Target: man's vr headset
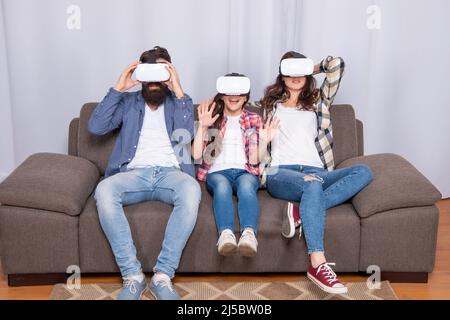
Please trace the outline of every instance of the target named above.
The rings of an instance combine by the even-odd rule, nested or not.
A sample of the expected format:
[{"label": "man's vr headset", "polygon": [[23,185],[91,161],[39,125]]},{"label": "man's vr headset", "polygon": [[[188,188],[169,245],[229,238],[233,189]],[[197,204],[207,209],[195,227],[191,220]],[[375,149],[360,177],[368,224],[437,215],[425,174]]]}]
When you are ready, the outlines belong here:
[{"label": "man's vr headset", "polygon": [[134,72],[135,79],[141,82],[162,82],[166,81],[170,79],[170,73],[166,68],[166,64],[162,63],[142,63],[137,66]]},{"label": "man's vr headset", "polygon": [[314,63],[312,59],[306,58],[288,58],[282,60],[280,66],[280,73],[284,76],[293,77],[297,77],[311,75],[314,73]]},{"label": "man's vr headset", "polygon": [[236,96],[241,95],[246,95],[250,92],[250,88],[251,84],[249,78],[244,76],[237,76],[231,75],[233,76],[223,76],[218,78],[216,84],[216,88],[219,93],[226,95]]},{"label": "man's vr headset", "polygon": [[159,51],[159,56],[161,59],[161,56],[170,62],[170,56],[165,48],[155,46],[154,48],[146,52],[146,58],[141,60],[142,63],[138,65],[134,72],[134,76],[138,81],[145,82],[161,82],[166,81],[170,79],[170,73],[166,68],[166,64],[157,62]]}]

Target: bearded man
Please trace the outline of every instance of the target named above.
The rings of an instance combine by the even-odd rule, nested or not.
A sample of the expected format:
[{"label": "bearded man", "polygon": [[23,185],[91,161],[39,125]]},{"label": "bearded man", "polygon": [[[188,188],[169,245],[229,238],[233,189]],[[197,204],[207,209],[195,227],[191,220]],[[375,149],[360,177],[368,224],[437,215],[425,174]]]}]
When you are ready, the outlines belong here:
[{"label": "bearded man", "polygon": [[[174,206],[166,228],[162,247],[153,270],[154,275],[150,281],[149,289],[156,299],[180,299],[171,281],[179,264],[182,253],[196,223],[198,207],[201,197],[200,187],[194,176],[194,166],[190,156],[189,147],[194,134],[194,112],[192,99],[183,92],[177,72],[166,49],[161,47],[156,47],[141,54],[140,61],[130,64],[121,75],[115,87],[111,88],[101,103],[97,106],[89,120],[88,128],[93,135],[104,135],[116,129],[120,130],[103,179],[95,190],[96,205],[101,226],[110,244],[123,279],[123,286],[117,299],[132,300],[140,299],[147,288],[147,282],[139,261],[128,221],[124,213],[123,206],[148,201],[160,201]],[[170,75],[169,80],[160,82],[141,82],[131,77],[139,64],[152,64],[163,63]],[[134,92],[126,92],[138,84],[142,84],[142,90]]]}]

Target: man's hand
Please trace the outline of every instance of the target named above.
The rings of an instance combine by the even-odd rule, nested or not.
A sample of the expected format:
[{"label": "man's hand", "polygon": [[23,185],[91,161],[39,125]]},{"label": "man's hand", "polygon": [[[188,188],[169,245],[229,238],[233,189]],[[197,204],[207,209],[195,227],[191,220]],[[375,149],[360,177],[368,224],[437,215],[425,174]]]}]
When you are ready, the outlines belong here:
[{"label": "man's hand", "polygon": [[164,82],[169,88],[172,92],[174,92],[177,98],[180,99],[184,96],[184,93],[181,86],[179,76],[174,65],[168,62],[163,62],[166,64],[166,68],[169,72],[170,74],[170,78],[168,81]]},{"label": "man's hand", "polygon": [[213,103],[213,99],[208,99],[210,100],[205,101],[198,106],[197,110],[199,123],[201,128],[205,130],[207,129],[214,124],[217,119],[219,118],[220,114],[217,114],[217,115],[213,117],[212,115],[214,110],[216,106],[216,103]]},{"label": "man's hand", "polygon": [[124,92],[130,89],[140,83],[139,81],[135,80],[132,79],[132,74],[133,72],[140,63],[141,62],[135,62],[131,64],[123,71],[123,72],[114,88],[116,90],[120,92]]}]

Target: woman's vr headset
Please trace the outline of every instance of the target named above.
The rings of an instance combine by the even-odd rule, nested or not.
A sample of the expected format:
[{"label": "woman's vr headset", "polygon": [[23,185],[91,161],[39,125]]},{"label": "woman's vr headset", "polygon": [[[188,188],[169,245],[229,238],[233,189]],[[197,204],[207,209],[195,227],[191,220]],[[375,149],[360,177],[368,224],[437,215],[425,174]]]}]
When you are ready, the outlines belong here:
[{"label": "woman's vr headset", "polygon": [[244,76],[222,76],[217,79],[216,86],[217,91],[222,94],[227,95],[235,96],[240,95],[245,95],[249,93],[251,84],[250,79]]},{"label": "woman's vr headset", "polygon": [[166,81],[170,79],[170,74],[166,67],[166,63],[142,63],[137,66],[134,72],[135,79],[141,82],[162,82]]},{"label": "woman's vr headset", "polygon": [[282,60],[280,66],[280,72],[283,76],[294,77],[298,77],[302,76],[311,75],[314,73],[314,63],[312,59],[306,58],[288,58]]}]

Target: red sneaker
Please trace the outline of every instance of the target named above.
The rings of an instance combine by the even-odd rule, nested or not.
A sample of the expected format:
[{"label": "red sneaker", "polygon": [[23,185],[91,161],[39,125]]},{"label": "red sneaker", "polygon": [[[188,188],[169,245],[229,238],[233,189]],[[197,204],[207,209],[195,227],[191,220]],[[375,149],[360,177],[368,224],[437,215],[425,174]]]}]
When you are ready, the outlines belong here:
[{"label": "red sneaker", "polygon": [[324,291],[328,293],[335,294],[346,294],[348,291],[347,287],[340,282],[337,278],[337,276],[330,266],[331,265],[335,266],[335,263],[324,263],[316,268],[310,266],[307,273],[307,277],[320,288]]},{"label": "red sneaker", "polygon": [[283,217],[281,234],[286,238],[290,238],[294,237],[296,228],[300,227],[300,232],[299,239],[301,236],[301,224],[299,208],[297,205],[291,202],[287,202],[283,210]]}]

